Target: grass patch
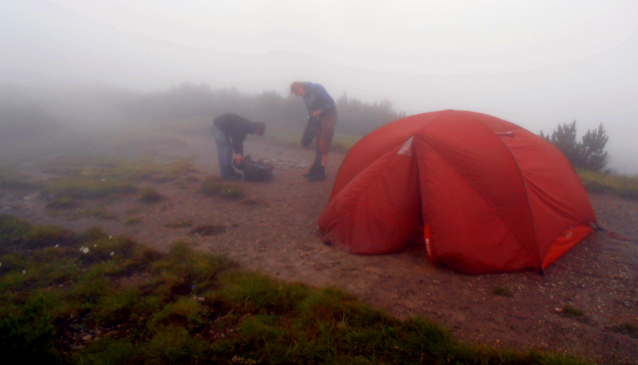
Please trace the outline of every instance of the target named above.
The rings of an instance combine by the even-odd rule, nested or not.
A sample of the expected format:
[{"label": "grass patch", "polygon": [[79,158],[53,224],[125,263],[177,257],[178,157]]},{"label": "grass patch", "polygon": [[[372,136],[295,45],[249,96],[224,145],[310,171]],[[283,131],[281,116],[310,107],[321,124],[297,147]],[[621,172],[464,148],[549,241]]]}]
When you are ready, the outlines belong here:
[{"label": "grass patch", "polygon": [[245,197],[245,193],[243,189],[240,185],[234,184],[225,184],[221,189],[219,195],[220,193],[220,196],[226,199],[233,200],[243,199]]},{"label": "grass patch", "polygon": [[40,165],[42,170],[57,176],[43,191],[49,202],[50,207],[54,209],[63,208],[64,202],[70,202],[74,199],[100,199],[111,198],[126,194],[130,194],[139,191],[138,185],[144,181],[157,181],[163,179],[167,173],[178,173],[186,168],[178,164],[178,167],[170,167],[165,171],[163,166],[147,157],[134,159],[118,158],[112,158],[101,156],[63,156],[44,160]]},{"label": "grass patch", "polygon": [[105,207],[101,206],[96,206],[98,207],[89,208],[71,212],[67,217],[68,220],[75,220],[88,217],[93,217],[104,220],[113,220],[118,218],[114,213],[109,212]]},{"label": "grass patch", "polygon": [[200,170],[196,168],[194,163],[189,159],[180,159],[175,162],[167,169],[166,174],[171,175],[176,177],[180,177],[186,175],[200,172]]},{"label": "grass patch", "polygon": [[138,190],[136,186],[131,182],[127,181],[107,180],[96,180],[91,178],[81,177],[74,178],[62,177],[49,184],[42,192],[52,199],[95,199],[111,197],[119,195],[132,193]]},{"label": "grass patch", "polygon": [[220,196],[226,199],[233,200],[243,199],[245,197],[245,193],[243,189],[240,185],[231,183],[224,183],[222,179],[216,176],[206,178],[202,181],[201,190],[205,195],[214,196]]},{"label": "grass patch", "polygon": [[164,198],[158,191],[151,187],[146,187],[142,189],[141,188],[139,200],[143,202],[146,203],[156,203],[162,201]]},{"label": "grass patch", "polygon": [[27,176],[20,172],[18,166],[14,164],[4,161],[0,161],[0,188],[4,189],[21,190],[26,190],[37,189],[41,187],[40,183],[35,182],[28,178]]},{"label": "grass patch", "polygon": [[[225,258],[194,250],[184,241],[176,241],[165,254],[120,237],[108,237],[100,230],[92,229],[57,247],[47,247],[26,252],[17,250],[0,254],[3,269],[9,261],[12,267],[0,272],[0,354],[8,358],[77,364],[95,363],[248,364],[382,364],[581,364],[585,362],[562,356],[535,351],[525,352],[504,351],[461,344],[454,339],[449,331],[422,318],[399,320],[365,304],[348,294],[332,288],[313,288],[302,284],[277,281],[262,274],[244,271]],[[16,219],[4,218],[7,226],[10,220],[16,227],[4,231],[15,242],[38,227]]]},{"label": "grass patch", "polygon": [[614,175],[610,174],[593,172],[584,170],[578,170],[577,173],[586,189],[591,192],[598,192],[615,194],[627,198],[638,199],[638,177],[623,175]]},{"label": "grass patch", "polygon": [[510,297],[512,297],[513,296],[511,292],[508,289],[500,287],[496,287],[492,290],[492,294],[499,296]]},{"label": "grass patch", "polygon": [[201,192],[206,195],[213,196],[218,194],[222,188],[224,184],[221,178],[217,176],[211,176],[213,177],[208,177],[203,180],[201,186]]}]

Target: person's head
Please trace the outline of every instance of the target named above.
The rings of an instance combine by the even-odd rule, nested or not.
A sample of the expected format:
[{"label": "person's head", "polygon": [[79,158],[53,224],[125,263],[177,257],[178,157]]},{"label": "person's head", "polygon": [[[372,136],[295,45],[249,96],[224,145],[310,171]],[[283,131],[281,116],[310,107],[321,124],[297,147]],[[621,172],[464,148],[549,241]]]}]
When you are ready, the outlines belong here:
[{"label": "person's head", "polygon": [[265,125],[263,122],[251,122],[251,133],[259,136],[263,136],[264,135],[266,126]]},{"label": "person's head", "polygon": [[306,83],[304,82],[293,82],[291,85],[291,93],[293,93],[298,96],[304,96],[305,94],[305,89]]}]

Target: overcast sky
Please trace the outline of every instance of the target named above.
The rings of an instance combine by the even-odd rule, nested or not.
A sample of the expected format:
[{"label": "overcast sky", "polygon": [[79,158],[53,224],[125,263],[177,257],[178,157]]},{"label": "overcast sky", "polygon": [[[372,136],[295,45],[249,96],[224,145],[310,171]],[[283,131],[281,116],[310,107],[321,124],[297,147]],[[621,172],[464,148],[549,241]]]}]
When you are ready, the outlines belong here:
[{"label": "overcast sky", "polygon": [[436,0],[407,1],[347,0],[331,1],[247,0],[221,1],[115,0],[107,1],[73,0],[28,0],[0,2],[0,83],[9,82],[27,86],[98,83],[142,91],[160,90],[186,82],[210,84],[211,88],[235,87],[244,92],[274,90],[285,95],[292,80],[320,82],[336,98],[344,93],[369,102],[386,98],[399,110],[411,114],[450,108],[483,112],[511,121],[536,133],[553,131],[558,123],[576,121],[581,133],[603,122],[611,139],[608,146],[614,168],[638,174],[638,72],[638,1],[634,0]]}]

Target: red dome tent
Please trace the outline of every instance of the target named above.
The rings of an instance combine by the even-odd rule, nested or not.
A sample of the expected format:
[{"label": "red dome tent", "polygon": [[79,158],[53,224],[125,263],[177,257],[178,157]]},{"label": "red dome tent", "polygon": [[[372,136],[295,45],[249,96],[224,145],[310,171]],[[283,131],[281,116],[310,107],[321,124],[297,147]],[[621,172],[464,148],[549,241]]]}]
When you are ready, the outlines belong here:
[{"label": "red dome tent", "polygon": [[340,167],[328,205],[319,220],[319,227],[327,243],[355,254],[383,254],[399,250],[415,237],[426,243],[429,260],[465,273],[477,274],[532,269],[541,271],[565,253],[590,233],[596,219],[584,188],[569,162],[559,150],[540,137],[512,123],[484,114],[464,111],[446,110],[407,117],[388,124],[369,134],[353,146]]}]

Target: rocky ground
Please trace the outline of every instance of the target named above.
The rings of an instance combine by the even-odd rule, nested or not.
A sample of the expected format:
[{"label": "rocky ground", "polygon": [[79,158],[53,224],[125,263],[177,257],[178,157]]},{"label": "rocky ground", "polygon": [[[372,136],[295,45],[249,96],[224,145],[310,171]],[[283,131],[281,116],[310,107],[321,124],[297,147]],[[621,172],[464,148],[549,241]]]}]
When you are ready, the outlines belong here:
[{"label": "rocky ground", "polygon": [[[238,182],[247,193],[248,200],[231,201],[203,195],[199,190],[204,177],[217,173],[216,153],[211,137],[182,136],[168,138],[166,143],[138,147],[152,149],[157,158],[169,160],[181,157],[193,157],[200,171],[177,183],[157,183],[152,186],[167,198],[160,203],[149,205],[139,202],[137,195],[114,200],[106,207],[115,219],[83,218],[71,221],[64,215],[52,216],[44,211],[46,201],[37,193],[17,193],[13,191],[0,191],[0,213],[11,214],[38,223],[59,224],[78,231],[96,225],[110,233],[128,235],[140,243],[165,248],[176,239],[185,239],[200,249],[227,255],[250,269],[259,270],[286,281],[298,281],[317,286],[329,285],[345,290],[398,317],[423,316],[448,327],[460,340],[505,348],[550,350],[582,357],[598,363],[637,363],[638,352],[638,202],[607,195],[591,195],[590,199],[603,230],[593,234],[547,269],[545,275],[529,272],[492,275],[469,276],[431,265],[422,247],[411,247],[400,253],[381,256],[353,256],[324,245],[318,237],[317,220],[326,204],[343,155],[332,154],[328,168],[328,181],[311,184],[302,178],[314,156],[311,150],[284,147],[253,139],[246,141],[245,148],[255,158],[269,158],[276,166],[274,181],[267,183]],[[193,227],[206,226],[224,226],[223,233],[212,235],[193,233]],[[191,226],[170,227],[184,221],[191,221]],[[139,218],[139,223],[131,224],[130,218]]]}]

